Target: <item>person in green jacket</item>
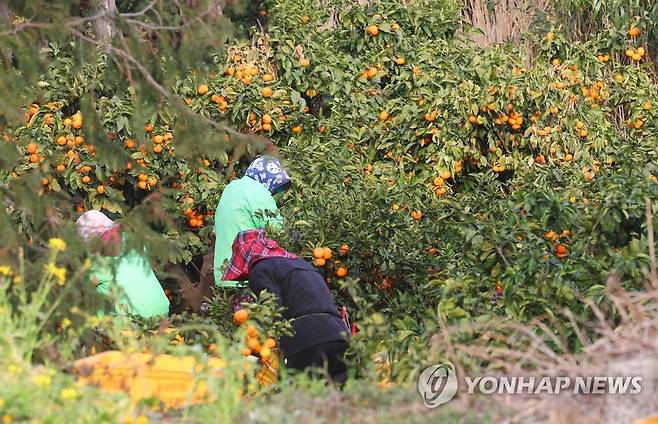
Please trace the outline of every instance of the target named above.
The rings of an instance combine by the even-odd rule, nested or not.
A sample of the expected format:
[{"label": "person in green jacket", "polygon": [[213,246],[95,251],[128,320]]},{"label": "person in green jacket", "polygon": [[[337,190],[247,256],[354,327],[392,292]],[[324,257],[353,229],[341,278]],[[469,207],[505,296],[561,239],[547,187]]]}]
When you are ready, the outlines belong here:
[{"label": "person in green jacket", "polygon": [[118,300],[116,307],[116,312],[126,311],[131,314],[145,317],[164,316],[168,315],[170,303],[144,255],[134,250],[125,250],[125,238],[121,235],[121,227],[100,211],[92,210],[83,214],[76,222],[79,233],[84,240],[96,248],[96,254],[93,258],[90,273],[92,282],[96,285],[96,291],[105,296],[116,293]]},{"label": "person in green jacket", "polygon": [[243,284],[236,281],[222,281],[224,267],[232,257],[232,243],[239,232],[252,229],[265,228],[268,224],[272,227],[278,227],[282,225],[282,219],[273,196],[287,189],[291,183],[291,179],[277,158],[270,156],[259,156],[250,164],[243,177],[233,181],[225,187],[215,213],[215,235],[214,268],[215,284],[221,287],[232,287]]}]

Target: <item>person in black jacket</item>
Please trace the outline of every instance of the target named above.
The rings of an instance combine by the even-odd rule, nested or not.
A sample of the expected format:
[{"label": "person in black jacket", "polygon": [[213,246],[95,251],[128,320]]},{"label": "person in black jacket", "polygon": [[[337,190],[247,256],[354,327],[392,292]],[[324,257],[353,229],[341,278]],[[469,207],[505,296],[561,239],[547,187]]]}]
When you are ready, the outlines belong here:
[{"label": "person in black jacket", "polygon": [[276,295],[280,305],[286,308],[282,318],[291,320],[294,331],[293,337],[283,336],[279,343],[287,367],[300,370],[326,366],[330,379],[334,382],[341,384],[346,380],[347,370],[343,357],[348,346],[349,332],[339,313],[337,306],[323,278],[317,270],[307,262],[286,251],[275,242],[267,237],[264,228],[240,232],[232,244],[232,258],[222,278],[224,280],[249,280],[249,288],[256,293],[266,290]]}]

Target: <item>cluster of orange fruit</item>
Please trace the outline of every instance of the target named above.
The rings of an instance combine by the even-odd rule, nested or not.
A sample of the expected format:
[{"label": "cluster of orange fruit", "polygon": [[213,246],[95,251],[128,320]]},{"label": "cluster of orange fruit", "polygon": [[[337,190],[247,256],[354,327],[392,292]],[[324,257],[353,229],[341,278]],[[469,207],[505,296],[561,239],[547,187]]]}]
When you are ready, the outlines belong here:
[{"label": "cluster of orange fruit", "polygon": [[[325,266],[328,260],[330,260],[333,256],[333,251],[328,247],[315,247],[312,253],[314,258],[314,262],[316,266],[321,267]],[[348,269],[342,265],[340,260],[338,258],[333,262],[338,266],[335,271],[336,276],[340,279],[348,275]],[[343,244],[339,247],[338,252],[340,256],[345,256],[349,253],[350,249],[347,244]]]},{"label": "cluster of orange fruit", "polygon": [[585,128],[585,124],[581,121],[577,121],[575,125],[576,132],[578,136],[582,138],[586,138],[589,134],[587,129]]},{"label": "cluster of orange fruit", "polygon": [[597,55],[597,60],[604,63],[609,61],[610,60],[610,56],[607,54],[601,54]]},{"label": "cluster of orange fruit", "polygon": [[[244,356],[248,356],[252,354],[257,354],[260,356],[262,363],[266,363],[272,358],[272,350],[276,348],[277,344],[273,338],[266,338],[261,342],[260,332],[258,330],[254,325],[249,324],[246,329],[246,333],[245,346],[241,352]],[[235,323],[240,326],[248,321],[249,317],[248,311],[244,309],[240,309],[234,312],[233,317]]]},{"label": "cluster of orange fruit", "polygon": [[149,177],[146,173],[142,173],[138,175],[138,188],[142,189],[143,190],[147,190],[151,189],[157,185],[158,181],[158,180],[155,176]]},{"label": "cluster of orange fruit", "polygon": [[435,189],[435,193],[440,196],[444,195],[446,192],[445,181],[451,178],[451,173],[447,170],[442,170],[439,176],[438,176],[433,179],[432,183]]},{"label": "cluster of orange fruit", "polygon": [[500,115],[495,121],[496,125],[501,125],[506,124],[510,126],[514,130],[519,130],[524,120],[522,116],[514,110],[514,106],[511,103],[507,105],[507,109],[508,113]]},{"label": "cluster of orange fruit", "polygon": [[[224,74],[228,76],[233,77],[237,80],[245,84],[250,84],[254,78],[258,78],[261,72],[256,64],[250,63],[244,63],[242,57],[238,54],[234,54],[231,59],[236,65],[228,66],[224,69]],[[262,74],[262,80],[265,82],[270,82],[274,80],[273,74],[266,72]],[[208,87],[203,84],[197,88],[206,88],[201,90],[197,90],[198,94],[205,95],[208,91]]]},{"label": "cluster of orange fruit", "polygon": [[527,68],[523,67],[519,67],[515,65],[514,65],[512,69],[512,73],[515,75],[519,76],[526,72],[527,72]]},{"label": "cluster of orange fruit", "polygon": [[637,62],[642,60],[646,53],[645,49],[641,46],[636,48],[629,48],[625,51],[625,55],[631,59],[632,60]]},{"label": "cluster of orange fruit", "polygon": [[371,66],[362,72],[361,77],[365,79],[375,78],[374,77],[380,72],[378,68],[373,66]]},{"label": "cluster of orange fruit", "polygon": [[570,230],[564,229],[559,236],[555,231],[551,230],[544,233],[544,238],[549,241],[553,242],[556,255],[558,258],[563,259],[568,256],[568,250],[567,246],[563,244],[558,242],[559,239],[569,237],[571,234]]},{"label": "cluster of orange fruit", "polygon": [[[153,142],[153,146],[152,149],[154,154],[160,154],[164,150],[164,146],[170,144],[173,139],[173,135],[171,132],[167,132],[163,135],[150,135]],[[144,129],[149,133],[153,133],[153,125],[148,125]],[[140,145],[140,151],[145,152],[145,147]],[[129,139],[125,141],[127,145],[132,144],[134,147],[134,142],[129,144],[128,140],[133,141]],[[173,148],[170,148],[168,153],[173,154]]]},{"label": "cluster of orange fruit", "polygon": [[600,172],[600,168],[598,164],[594,163],[590,166],[584,166],[582,167],[582,171],[584,178],[588,181],[592,181],[597,173]]},{"label": "cluster of orange fruit", "polygon": [[587,101],[597,102],[602,102],[609,96],[609,92],[602,82],[597,81],[594,86],[590,87],[585,86],[581,87],[582,94],[585,96]]},{"label": "cluster of orange fruit", "polygon": [[188,225],[193,228],[199,228],[203,227],[204,223],[204,218],[202,214],[195,212],[193,209],[189,208],[184,211],[184,215],[188,218]]}]

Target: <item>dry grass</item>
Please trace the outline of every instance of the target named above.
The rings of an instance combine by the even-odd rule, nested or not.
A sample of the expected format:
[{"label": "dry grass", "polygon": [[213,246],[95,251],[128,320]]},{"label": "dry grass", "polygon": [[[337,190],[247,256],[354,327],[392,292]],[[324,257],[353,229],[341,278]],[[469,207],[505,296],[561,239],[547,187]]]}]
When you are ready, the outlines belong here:
[{"label": "dry grass", "polygon": [[[458,369],[458,375],[557,376],[643,376],[642,393],[634,396],[593,395],[549,396],[497,395],[490,409],[514,413],[513,418],[501,418],[501,422],[544,422],[554,424],[578,422],[630,422],[634,419],[658,413],[658,398],[655,393],[658,380],[658,365],[653,365],[658,355],[658,294],[655,251],[652,246],[649,250],[650,264],[644,291],[626,292],[616,272],[609,274],[606,283],[606,311],[588,299],[581,299],[590,309],[595,318],[590,321],[578,320],[570,310],[563,311],[561,315],[550,319],[537,320],[527,325],[509,321],[454,327],[442,326],[442,332],[432,342],[443,347],[453,364],[473,364],[468,370]],[[648,240],[653,243],[652,210],[647,200]],[[579,349],[574,349],[567,341],[567,331],[578,339]],[[456,343],[457,335],[468,333],[473,338],[464,343]],[[468,408],[468,396],[463,396],[466,400]]]}]

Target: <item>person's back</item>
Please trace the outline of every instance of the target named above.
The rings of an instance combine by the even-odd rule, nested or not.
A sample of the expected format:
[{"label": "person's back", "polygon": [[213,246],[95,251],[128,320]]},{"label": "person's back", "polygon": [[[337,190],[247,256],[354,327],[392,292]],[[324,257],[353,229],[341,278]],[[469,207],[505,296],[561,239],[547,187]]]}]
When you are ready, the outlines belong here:
[{"label": "person's back", "polygon": [[119,290],[117,302],[122,307],[126,307],[129,313],[139,315],[143,317],[164,316],[168,315],[170,303],[164,292],[157,278],[150,267],[146,258],[133,250],[116,257],[97,257],[92,260],[91,278],[96,285],[96,291],[103,295],[109,295],[116,286]]},{"label": "person's back", "polygon": [[348,346],[349,334],[347,326],[342,320],[332,296],[319,272],[307,262],[288,252],[266,236],[264,228],[239,232],[232,245],[232,258],[222,277],[227,280],[249,280],[249,288],[258,294],[264,290],[275,295],[280,305],[284,307],[283,318],[292,320],[294,335],[290,337],[281,337],[279,344],[288,368],[301,370],[326,366],[330,380],[343,384],[347,376],[347,369],[343,357]]},{"label": "person's back", "polygon": [[291,319],[295,333],[293,337],[282,337],[280,344],[286,355],[293,355],[310,347],[333,341],[345,341],[348,336],[348,330],[341,318],[336,304],[322,276],[307,262],[301,259],[270,258],[262,260],[256,263],[250,271],[249,284],[250,289],[256,293],[264,289],[277,294],[280,299],[280,304],[286,308],[283,314],[283,319]]},{"label": "person's back", "polygon": [[132,250],[126,250],[126,237],[122,236],[120,226],[99,211],[91,210],[83,214],[76,222],[79,234],[90,246],[94,252],[91,262],[90,277],[99,293],[106,296],[112,293],[117,294],[115,310],[120,311],[126,308],[128,313],[147,317],[168,315],[170,303],[163,290],[161,285],[150,266],[145,254]]},{"label": "person's back", "polygon": [[269,156],[261,156],[253,161],[242,178],[233,181],[225,187],[215,212],[215,235],[214,268],[215,284],[219,286],[235,286],[240,284],[236,281],[221,281],[225,261],[230,260],[232,255],[231,246],[237,234],[242,231],[258,228],[263,228],[267,225],[278,226],[282,221],[273,194],[283,190],[290,185],[290,178],[277,159]]}]

